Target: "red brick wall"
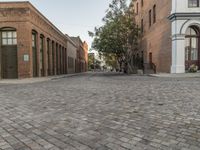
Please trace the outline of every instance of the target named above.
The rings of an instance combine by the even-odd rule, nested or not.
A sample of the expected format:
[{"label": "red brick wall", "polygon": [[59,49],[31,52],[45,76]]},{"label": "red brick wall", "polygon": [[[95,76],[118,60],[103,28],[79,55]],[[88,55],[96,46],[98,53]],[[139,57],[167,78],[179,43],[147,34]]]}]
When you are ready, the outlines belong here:
[{"label": "red brick wall", "polygon": [[[18,58],[18,77],[21,78],[33,77],[32,56],[32,32],[33,30],[37,32],[37,50],[38,76],[41,76],[39,66],[41,65],[40,62],[40,35],[44,35],[44,75],[47,76],[48,74],[48,67],[51,76],[53,69],[56,66],[52,64],[52,51],[51,46],[53,40],[55,42],[53,43],[58,43],[62,48],[67,50],[67,39],[64,34],[63,34],[54,26],[29,3],[27,2],[22,2],[12,3],[1,2],[0,7],[1,8],[0,13],[0,28],[7,27],[11,27],[16,29],[17,33],[17,40],[18,46],[17,44]],[[50,66],[48,66],[47,51],[47,39],[51,40],[50,41]],[[29,60],[31,61],[25,62],[23,56],[25,55],[29,55]],[[68,72],[63,70],[62,73],[65,73]]]},{"label": "red brick wall", "polygon": [[86,46],[83,44],[85,43],[81,41],[80,37],[71,37],[72,40],[76,43],[77,47],[77,51],[76,66],[76,72],[85,72],[86,70],[86,61],[87,61],[85,56],[85,52],[86,54],[87,52],[84,46]]},{"label": "red brick wall", "polygon": [[[19,78],[24,78],[33,77],[33,66],[32,61],[33,63],[32,56],[33,56],[32,51],[32,33],[33,31],[37,33],[36,35],[37,39],[36,38],[37,56],[37,67],[38,77],[42,76],[40,68],[40,36],[43,35],[44,39],[44,49],[43,53],[44,57],[43,56],[44,64],[44,76],[56,74],[66,74],[68,69],[67,68],[68,64],[67,57],[67,43],[68,41],[72,42],[70,38],[62,33],[33,6],[28,2],[0,2],[0,28],[5,27],[12,27],[17,30],[18,54],[18,74]],[[79,41],[77,46],[78,48],[77,58],[76,71],[79,72],[86,70],[85,67],[86,66],[85,61],[85,52],[83,48],[83,43]],[[50,60],[49,63],[50,65],[48,66],[47,44],[47,40],[49,40],[49,56]],[[58,46],[58,70],[56,64],[56,43]],[[30,61],[26,62],[22,59],[25,54],[29,56]],[[54,61],[52,58],[52,42],[54,42]],[[80,64],[84,61],[84,65]]]},{"label": "red brick wall", "polygon": [[88,45],[84,40],[83,45],[84,51],[85,57],[84,55],[85,63],[85,71],[88,71]]},{"label": "red brick wall", "polygon": [[[144,31],[140,44],[140,51],[144,51],[144,63],[149,63],[149,53],[153,53],[152,54],[153,63],[157,66],[157,71],[160,72],[170,72],[171,60],[171,48],[172,50],[171,43],[171,37],[170,39],[171,33],[171,24],[167,17],[170,15],[171,7],[171,0],[144,0],[144,5],[145,6],[141,7],[141,2],[140,0],[136,0],[134,3],[135,8],[136,7],[136,3],[139,3],[139,10],[137,15],[136,13],[136,21],[140,28],[141,24],[141,19],[145,20],[144,21]],[[150,28],[149,26],[149,12],[150,8],[153,14],[153,6],[156,5],[156,13],[157,19],[156,23],[153,24],[153,15],[152,16],[152,24]]]}]

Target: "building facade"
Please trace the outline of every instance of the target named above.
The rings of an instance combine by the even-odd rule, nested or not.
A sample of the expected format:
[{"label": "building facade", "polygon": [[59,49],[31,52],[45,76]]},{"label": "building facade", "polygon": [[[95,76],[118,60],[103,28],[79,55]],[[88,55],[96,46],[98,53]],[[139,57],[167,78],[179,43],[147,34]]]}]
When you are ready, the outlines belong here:
[{"label": "building facade", "polygon": [[139,48],[140,52],[143,56],[144,62],[144,69],[156,69],[157,73],[158,72],[184,73],[190,66],[194,64],[200,68],[200,42],[199,38],[200,34],[200,0],[137,0],[133,0],[133,4],[135,11],[135,18],[136,22],[140,28],[141,32],[141,37],[139,43]]},{"label": "building facade", "polygon": [[87,70],[87,66],[89,65],[85,65],[88,63],[88,56],[86,54],[88,50],[87,51],[88,46],[86,42],[82,42],[82,41],[79,36],[77,37],[71,37],[71,38],[74,42],[75,44],[76,42],[77,48],[77,52],[76,67],[76,71],[77,73],[82,72],[88,71]]},{"label": "building facade", "polygon": [[[22,78],[37,77],[53,75],[67,74],[68,72],[69,61],[68,58],[73,56],[73,60],[76,53],[72,54],[75,49],[74,46],[77,48],[78,47],[69,37],[64,34],[58,29],[29,2],[0,2],[0,78]],[[70,72],[72,70],[70,67]]]},{"label": "building facade", "polygon": [[85,64],[85,70],[83,71],[87,72],[88,70],[88,45],[85,40],[83,43],[84,54]]},{"label": "building facade", "polygon": [[[68,62],[68,74],[72,74],[76,73],[76,65],[75,67],[77,56],[77,45],[72,41],[70,37],[69,36],[69,40],[67,46],[67,51],[68,49],[67,54],[68,58],[67,56]],[[67,34],[66,36],[68,36]]]}]

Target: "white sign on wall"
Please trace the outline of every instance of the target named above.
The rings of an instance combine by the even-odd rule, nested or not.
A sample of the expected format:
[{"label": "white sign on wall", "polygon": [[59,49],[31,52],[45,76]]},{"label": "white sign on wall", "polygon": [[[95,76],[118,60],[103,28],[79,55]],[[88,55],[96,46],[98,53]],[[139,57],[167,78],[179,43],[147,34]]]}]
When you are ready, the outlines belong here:
[{"label": "white sign on wall", "polygon": [[29,61],[29,55],[28,54],[24,54],[24,61],[27,62]]}]

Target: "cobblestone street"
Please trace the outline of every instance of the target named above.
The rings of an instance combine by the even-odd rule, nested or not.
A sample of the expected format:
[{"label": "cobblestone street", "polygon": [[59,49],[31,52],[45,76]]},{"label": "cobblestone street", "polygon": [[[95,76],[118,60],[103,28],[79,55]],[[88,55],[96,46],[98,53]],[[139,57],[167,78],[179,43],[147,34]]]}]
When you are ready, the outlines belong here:
[{"label": "cobblestone street", "polygon": [[59,78],[53,80],[36,83],[26,84],[0,84],[0,150],[101,150],[200,150],[200,78],[162,78],[143,76],[131,76],[111,74],[95,73],[88,73],[82,75]]}]

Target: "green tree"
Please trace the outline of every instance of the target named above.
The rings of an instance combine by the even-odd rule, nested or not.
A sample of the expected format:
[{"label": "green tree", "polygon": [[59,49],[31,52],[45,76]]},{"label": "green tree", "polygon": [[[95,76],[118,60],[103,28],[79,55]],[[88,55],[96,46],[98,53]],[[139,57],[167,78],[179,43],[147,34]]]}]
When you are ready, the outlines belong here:
[{"label": "green tree", "polygon": [[95,59],[95,54],[93,53],[89,53],[88,56],[88,69],[90,70],[94,69]]},{"label": "green tree", "polygon": [[106,66],[108,66],[114,69],[114,68],[117,69],[118,69],[117,60],[117,58],[115,54],[107,53],[103,53],[105,54],[102,54],[103,59],[105,62]]},{"label": "green tree", "polygon": [[97,69],[101,69],[101,61],[99,61],[99,60],[95,58],[95,54],[93,53],[89,53],[88,56],[88,69],[90,70]]},{"label": "green tree", "polygon": [[139,30],[134,20],[134,12],[133,7],[131,4],[128,8],[127,4],[127,0],[113,0],[110,4],[105,17],[103,18],[104,24],[104,25],[98,28],[95,28],[95,33],[89,32],[89,35],[93,37],[94,38],[92,46],[96,50],[101,53],[114,54],[121,68],[123,63],[124,65],[125,72],[127,72],[129,67],[127,66],[131,66],[130,62],[131,56],[131,52],[135,50],[136,49],[138,45],[137,44],[139,32]]}]

